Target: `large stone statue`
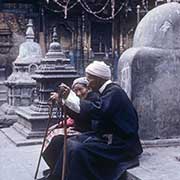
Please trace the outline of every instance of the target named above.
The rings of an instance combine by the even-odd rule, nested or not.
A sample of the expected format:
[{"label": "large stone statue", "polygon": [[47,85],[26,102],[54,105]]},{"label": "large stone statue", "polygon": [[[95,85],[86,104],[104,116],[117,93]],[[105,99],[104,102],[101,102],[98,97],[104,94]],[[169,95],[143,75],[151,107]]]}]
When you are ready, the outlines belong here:
[{"label": "large stone statue", "polygon": [[138,25],[134,36],[133,47],[125,51],[120,58],[118,67],[119,69],[119,82],[126,91],[136,107],[139,115],[140,127],[140,135],[142,139],[159,139],[180,137],[180,79],[180,12],[180,3],[167,3],[151,10],[141,21]]}]

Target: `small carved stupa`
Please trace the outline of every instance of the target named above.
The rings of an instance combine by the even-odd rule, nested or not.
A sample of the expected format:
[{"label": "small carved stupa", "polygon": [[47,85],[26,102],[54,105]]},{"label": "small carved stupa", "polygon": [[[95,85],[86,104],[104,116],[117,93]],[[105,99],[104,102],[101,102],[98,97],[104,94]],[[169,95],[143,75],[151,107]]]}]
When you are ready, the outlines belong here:
[{"label": "small carved stupa", "polygon": [[5,84],[8,88],[8,94],[7,103],[3,104],[1,108],[4,113],[5,120],[4,121],[10,123],[8,124],[12,124],[15,120],[16,121],[17,116],[15,112],[16,108],[20,106],[29,106],[32,102],[32,97],[31,99],[34,90],[36,86],[36,82],[32,77],[32,76],[38,68],[39,65],[42,58],[42,55],[40,46],[38,43],[34,42],[34,34],[32,20],[29,20],[29,22],[27,25],[26,37],[26,41],[20,45],[19,52],[19,54],[13,64],[13,71],[11,75],[7,78],[7,81],[5,81]]},{"label": "small carved stupa", "polygon": [[[52,41],[49,47],[49,49],[45,56],[42,60],[38,69],[33,76],[33,80],[35,78],[38,89],[38,94],[37,98],[31,106],[25,107],[19,107],[16,112],[20,118],[19,118],[17,123],[15,125],[17,130],[21,130],[21,134],[23,133],[28,140],[34,141],[34,137],[43,137],[44,133],[49,116],[49,105],[48,101],[51,92],[55,91],[59,84],[63,82],[70,86],[74,79],[78,77],[77,71],[76,71],[74,66],[72,66],[69,59],[65,56],[62,50],[59,42],[57,37],[56,28],[53,28],[53,36]],[[51,123],[54,123],[57,119],[56,115],[56,110],[54,107],[53,115]]]}]

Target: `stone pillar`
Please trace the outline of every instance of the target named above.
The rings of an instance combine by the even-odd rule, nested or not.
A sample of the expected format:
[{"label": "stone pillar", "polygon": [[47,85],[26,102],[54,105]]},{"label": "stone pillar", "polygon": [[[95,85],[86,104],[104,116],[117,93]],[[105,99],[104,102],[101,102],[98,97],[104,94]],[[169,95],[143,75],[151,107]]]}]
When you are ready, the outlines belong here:
[{"label": "stone pillar", "polygon": [[179,121],[180,117],[180,54],[180,12],[180,4],[176,3],[168,3],[157,7],[150,11],[140,22],[135,32],[134,38],[133,47],[125,51],[120,58],[118,67],[119,69],[119,82],[128,94],[137,109],[139,117],[140,133],[141,138],[145,140],[175,138],[180,137],[180,125]]},{"label": "stone pillar", "polygon": [[9,76],[5,82],[5,86],[6,85],[8,90],[8,94],[7,103],[4,103],[0,108],[1,113],[0,120],[1,118],[0,123],[6,125],[4,126],[11,125],[16,121],[17,121],[17,116],[15,112],[16,108],[20,106],[29,106],[32,102],[32,98],[31,100],[33,89],[34,89],[36,85],[36,81],[32,79],[32,75],[36,69],[37,69],[42,57],[40,45],[35,42],[34,41],[34,34],[32,26],[33,26],[32,22],[30,19],[29,22],[27,26],[26,37],[26,41],[20,45],[18,57],[16,59],[13,64],[13,71],[11,75]]},{"label": "stone pillar", "polygon": [[[64,53],[62,52],[60,44],[59,44],[56,32],[56,28],[54,28],[53,35],[53,40],[51,44],[48,51],[45,56],[42,60],[39,68],[33,76],[33,79],[35,79],[39,88],[39,94],[38,98],[33,105],[26,107],[19,107],[15,112],[19,115],[18,121],[14,126],[16,130],[23,134],[26,139],[32,139],[44,136],[44,131],[49,117],[48,112],[49,112],[48,105],[48,101],[51,92],[55,91],[58,85],[63,82],[69,85],[71,85],[74,79],[78,77],[77,73],[74,67],[70,64],[70,59],[66,58]],[[52,123],[59,119],[55,116],[55,110],[53,113]]]}]

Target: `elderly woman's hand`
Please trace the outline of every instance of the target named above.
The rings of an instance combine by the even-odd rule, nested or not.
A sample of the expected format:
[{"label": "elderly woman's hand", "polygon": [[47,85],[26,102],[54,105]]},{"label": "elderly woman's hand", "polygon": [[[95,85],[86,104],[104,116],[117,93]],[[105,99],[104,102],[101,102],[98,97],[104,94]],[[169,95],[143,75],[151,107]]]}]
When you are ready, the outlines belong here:
[{"label": "elderly woman's hand", "polygon": [[67,98],[70,92],[70,89],[66,84],[62,83],[58,86],[58,96],[65,99]]},{"label": "elderly woman's hand", "polygon": [[50,100],[54,101],[52,100],[57,101],[59,100],[59,94],[56,92],[51,92],[50,95]]}]

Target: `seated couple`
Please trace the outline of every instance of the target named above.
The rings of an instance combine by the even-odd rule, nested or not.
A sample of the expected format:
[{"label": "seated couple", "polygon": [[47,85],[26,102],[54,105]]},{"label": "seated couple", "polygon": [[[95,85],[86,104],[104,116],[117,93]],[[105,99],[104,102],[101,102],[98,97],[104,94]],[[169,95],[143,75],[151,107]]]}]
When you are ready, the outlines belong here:
[{"label": "seated couple", "polygon": [[[111,74],[110,67],[103,62],[95,61],[87,66],[85,70],[88,83],[88,87],[93,91],[87,95],[92,93],[94,98],[80,98],[78,92],[79,90],[74,89],[75,93],[67,86],[61,83],[59,94],[55,93],[51,94],[51,98],[58,100],[58,98],[62,98],[67,109],[67,114],[74,120],[75,126],[82,128],[81,133],[68,137],[67,142],[67,158],[65,180],[121,180],[122,175],[127,169],[139,165],[138,156],[142,153],[142,149],[138,134],[138,117],[136,111],[127,95],[118,84],[111,82]],[[55,136],[47,148],[44,152],[43,156],[50,167],[51,171],[49,176],[44,179],[50,180],[61,180],[63,161],[63,140],[62,136]],[[47,151],[48,147],[51,147],[50,152],[51,152],[49,157]],[[87,127],[84,130],[83,127]]]}]

